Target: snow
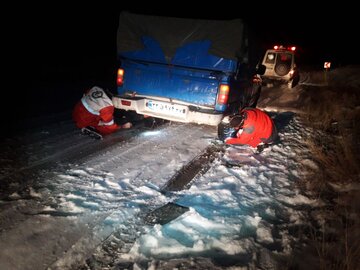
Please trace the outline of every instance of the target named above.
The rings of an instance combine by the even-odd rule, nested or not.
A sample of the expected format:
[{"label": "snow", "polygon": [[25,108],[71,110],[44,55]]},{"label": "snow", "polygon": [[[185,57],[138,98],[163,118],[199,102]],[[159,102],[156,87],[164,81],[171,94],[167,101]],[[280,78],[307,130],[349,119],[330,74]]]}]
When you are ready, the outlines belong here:
[{"label": "snow", "polygon": [[[213,143],[216,133],[213,127],[175,123],[166,124],[152,131],[141,127],[120,131],[99,141],[81,136],[70,120],[30,131],[24,136],[10,138],[2,145],[1,158],[1,206],[0,263],[2,269],[72,269],[85,264],[85,260],[91,258],[95,269],[123,269],[130,265],[134,269],[221,269],[277,269],[279,256],[290,256],[301,236],[293,227],[306,226],[312,214],[308,209],[315,209],[324,203],[298,186],[298,180],[306,175],[308,169],[316,171],[318,167],[312,158],[305,139],[312,136],[312,130],[304,125],[295,112],[278,110],[270,113],[279,127],[280,143],[267,148],[260,155],[252,148],[240,146],[226,148],[224,153],[219,155],[204,174],[196,176],[189,188],[168,194],[161,192],[162,188],[175,173]],[[167,224],[146,224],[143,220],[145,214],[169,202],[174,202],[179,205],[189,207],[188,211]],[[286,100],[290,99],[287,91]]]}]

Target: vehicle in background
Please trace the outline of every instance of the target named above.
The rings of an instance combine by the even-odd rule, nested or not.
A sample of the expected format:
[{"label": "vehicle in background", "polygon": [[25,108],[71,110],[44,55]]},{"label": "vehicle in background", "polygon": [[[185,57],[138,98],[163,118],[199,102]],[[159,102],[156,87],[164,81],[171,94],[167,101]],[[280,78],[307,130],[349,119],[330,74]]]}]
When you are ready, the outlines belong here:
[{"label": "vehicle in background", "polygon": [[264,56],[261,64],[266,67],[265,73],[261,77],[264,83],[270,83],[276,81],[287,84],[288,88],[293,88],[298,84],[299,80],[299,72],[295,60],[295,55],[296,47],[294,46],[287,47],[275,45],[273,49],[268,49]]},{"label": "vehicle in background", "polygon": [[120,17],[117,38],[117,50],[119,62],[119,68],[117,74],[117,94],[112,97],[115,108],[136,113],[136,114],[180,122],[212,125],[217,126],[225,115],[238,110],[241,107],[256,105],[256,94],[260,92],[261,85],[253,82],[252,78],[255,72],[248,60],[247,36],[246,27],[241,19],[229,20],[205,20],[152,16],[121,12]]}]

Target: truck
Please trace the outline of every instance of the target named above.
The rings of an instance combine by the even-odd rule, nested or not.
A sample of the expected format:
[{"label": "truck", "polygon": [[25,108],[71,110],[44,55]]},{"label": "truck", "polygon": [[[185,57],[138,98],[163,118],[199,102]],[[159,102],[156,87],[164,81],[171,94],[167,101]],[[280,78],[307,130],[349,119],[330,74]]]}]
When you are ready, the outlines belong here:
[{"label": "truck", "polygon": [[216,126],[220,123],[224,116],[246,106],[254,106],[260,90],[261,84],[253,82],[249,66],[246,26],[242,19],[220,20],[197,19],[146,15],[121,11],[117,34],[117,53],[119,65],[116,78],[117,92],[112,98],[115,109],[131,111],[138,115],[185,123],[192,123]]},{"label": "truck", "polygon": [[276,45],[272,48],[267,50],[262,60],[261,64],[265,66],[265,72],[261,75],[262,83],[268,84],[274,82],[279,82],[283,84],[286,84],[289,89],[294,88],[298,83],[300,79],[299,71],[296,64],[295,57],[296,46],[290,46]]}]

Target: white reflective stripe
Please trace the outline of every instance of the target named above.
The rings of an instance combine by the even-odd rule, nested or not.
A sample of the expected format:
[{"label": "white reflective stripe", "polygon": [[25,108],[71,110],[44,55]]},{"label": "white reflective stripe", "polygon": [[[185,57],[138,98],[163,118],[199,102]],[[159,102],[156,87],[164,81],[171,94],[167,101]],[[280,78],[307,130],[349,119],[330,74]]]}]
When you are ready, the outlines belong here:
[{"label": "white reflective stripe", "polygon": [[97,87],[93,87],[93,88],[89,90],[89,92],[85,94],[86,103],[92,108],[98,111],[99,111],[104,108],[110,106],[114,105],[113,104],[111,100],[101,88]]},{"label": "white reflective stripe", "polygon": [[87,110],[91,113],[95,115],[100,115],[100,112],[92,109],[87,103],[86,101],[86,97],[84,95],[81,100],[82,103]]},{"label": "white reflective stripe", "polygon": [[112,120],[108,122],[99,121],[98,125],[104,126],[105,124],[105,126],[112,125],[114,124],[114,120]]}]

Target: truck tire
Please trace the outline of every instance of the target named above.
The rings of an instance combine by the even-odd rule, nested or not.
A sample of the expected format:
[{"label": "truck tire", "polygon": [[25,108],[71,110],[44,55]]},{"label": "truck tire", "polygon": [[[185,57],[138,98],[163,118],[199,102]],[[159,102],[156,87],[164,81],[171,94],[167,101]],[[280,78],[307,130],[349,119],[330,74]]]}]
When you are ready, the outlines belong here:
[{"label": "truck tire", "polygon": [[222,122],[219,123],[217,127],[217,131],[218,139],[222,141],[223,141],[227,138],[232,137],[236,137],[236,135],[237,131],[227,123],[222,121]]},{"label": "truck tire", "polygon": [[290,70],[290,66],[288,64],[280,63],[275,66],[275,71],[277,75],[282,76],[286,75]]},{"label": "truck tire", "polygon": [[170,121],[164,119],[153,117],[146,117],[148,118],[144,118],[144,126],[151,129],[154,129]]}]

